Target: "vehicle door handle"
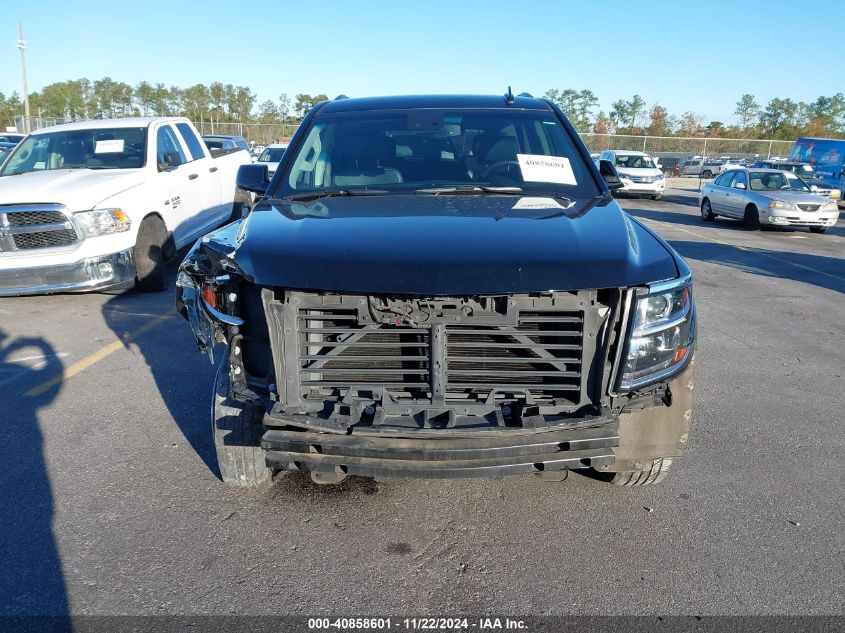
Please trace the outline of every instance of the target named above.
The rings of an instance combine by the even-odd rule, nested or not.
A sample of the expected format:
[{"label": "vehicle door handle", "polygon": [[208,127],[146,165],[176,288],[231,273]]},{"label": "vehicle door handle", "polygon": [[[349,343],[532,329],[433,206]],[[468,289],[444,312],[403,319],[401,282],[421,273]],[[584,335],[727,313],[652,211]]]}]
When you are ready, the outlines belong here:
[{"label": "vehicle door handle", "polygon": [[209,172],[213,173],[217,171],[219,169],[215,166],[214,166],[210,168],[209,167]]},{"label": "vehicle door handle", "polygon": [[194,179],[198,178],[198,174],[190,174],[188,178],[190,179],[188,180],[194,180]]}]

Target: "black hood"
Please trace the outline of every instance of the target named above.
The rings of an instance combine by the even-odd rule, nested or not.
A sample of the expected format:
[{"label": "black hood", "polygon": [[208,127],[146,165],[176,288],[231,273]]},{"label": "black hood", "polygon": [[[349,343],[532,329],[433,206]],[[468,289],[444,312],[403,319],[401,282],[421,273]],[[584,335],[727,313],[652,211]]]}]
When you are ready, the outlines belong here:
[{"label": "black hood", "polygon": [[[537,205],[537,198],[499,195],[469,196],[409,195],[328,197],[315,202],[263,201],[243,220],[204,238],[205,247],[228,255],[247,279],[259,285],[315,290],[433,296],[438,295],[499,294],[634,286],[677,277],[679,272],[669,246],[623,212],[613,199],[578,201],[568,208],[513,208],[517,203]],[[559,205],[572,204],[559,198]]]}]

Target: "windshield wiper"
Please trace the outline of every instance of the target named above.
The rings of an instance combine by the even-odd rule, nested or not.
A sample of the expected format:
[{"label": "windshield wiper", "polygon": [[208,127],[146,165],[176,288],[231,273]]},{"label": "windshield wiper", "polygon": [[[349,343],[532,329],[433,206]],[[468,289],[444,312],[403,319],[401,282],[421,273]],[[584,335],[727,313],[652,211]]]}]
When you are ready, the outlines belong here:
[{"label": "windshield wiper", "polygon": [[390,191],[373,189],[337,189],[333,190],[316,191],[293,195],[285,197],[284,200],[306,202],[328,197],[354,196],[383,195],[390,193]]},{"label": "windshield wiper", "polygon": [[453,187],[442,187],[417,189],[416,192],[425,194],[436,195],[479,195],[484,194],[515,195],[522,194],[523,190],[519,187],[470,186],[455,186]]}]

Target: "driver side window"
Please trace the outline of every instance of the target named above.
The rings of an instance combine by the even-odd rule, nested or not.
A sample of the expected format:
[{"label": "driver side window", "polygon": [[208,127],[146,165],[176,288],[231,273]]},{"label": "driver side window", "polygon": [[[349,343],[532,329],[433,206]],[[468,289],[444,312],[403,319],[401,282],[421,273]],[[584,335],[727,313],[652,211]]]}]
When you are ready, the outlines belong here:
[{"label": "driver side window", "polygon": [[171,126],[166,125],[159,128],[156,141],[157,147],[156,153],[157,157],[157,161],[160,165],[164,160],[164,153],[173,152],[179,155],[181,159],[181,164],[187,163],[186,156]]}]

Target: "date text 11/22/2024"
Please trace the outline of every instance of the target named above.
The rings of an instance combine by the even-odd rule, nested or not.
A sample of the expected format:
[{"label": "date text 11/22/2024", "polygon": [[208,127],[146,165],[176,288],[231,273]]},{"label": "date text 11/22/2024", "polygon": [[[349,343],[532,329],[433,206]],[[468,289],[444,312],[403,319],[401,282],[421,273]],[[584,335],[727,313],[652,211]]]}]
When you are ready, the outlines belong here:
[{"label": "date text 11/22/2024", "polygon": [[524,631],[528,629],[527,623],[519,619],[488,617],[481,617],[476,619],[466,618],[443,618],[433,617],[411,618],[368,618],[364,617],[348,618],[309,618],[308,623],[308,630],[469,630],[520,630]]}]

